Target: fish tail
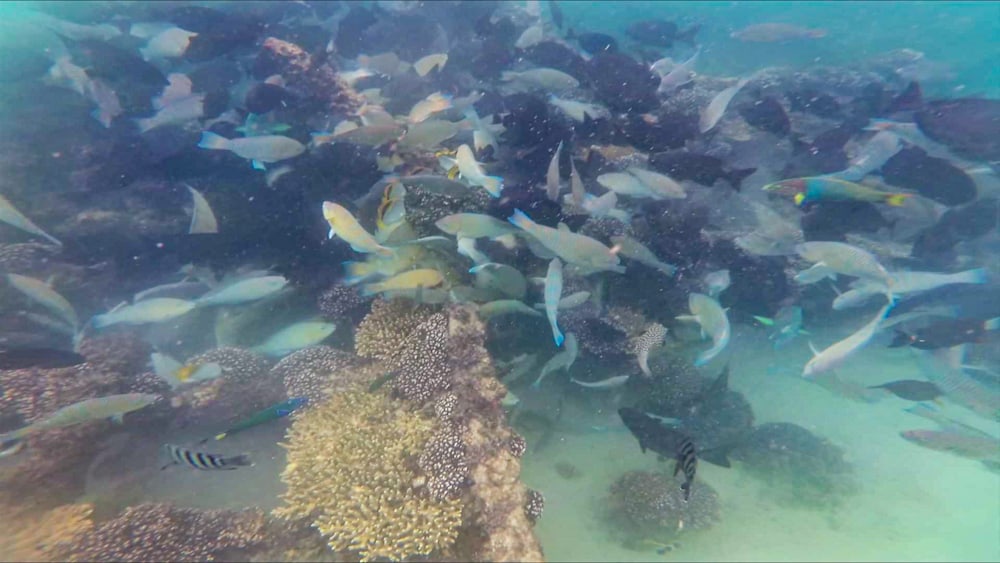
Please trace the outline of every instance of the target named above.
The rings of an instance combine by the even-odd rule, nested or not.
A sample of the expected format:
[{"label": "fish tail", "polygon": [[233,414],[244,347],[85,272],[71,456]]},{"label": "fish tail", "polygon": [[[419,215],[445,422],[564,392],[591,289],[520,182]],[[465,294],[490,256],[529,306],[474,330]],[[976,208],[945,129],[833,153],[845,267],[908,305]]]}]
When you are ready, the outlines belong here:
[{"label": "fish tail", "polygon": [[519,73],[512,71],[502,71],[501,76],[501,80],[506,82],[511,81],[518,79]]},{"label": "fish tail", "polygon": [[382,283],[374,283],[372,284],[368,284],[363,287],[361,292],[363,296],[368,297],[372,296],[376,294],[382,290]]},{"label": "fish tail", "polygon": [[984,321],[984,329],[989,331],[996,330],[1000,329],[1000,317],[995,318]]},{"label": "fish tail", "polygon": [[200,148],[219,150],[228,150],[230,145],[230,140],[222,136],[209,131],[204,131],[200,141],[197,146]]},{"label": "fish tail", "polygon": [[988,270],[985,268],[978,268],[976,269],[967,271],[955,276],[961,283],[976,284],[984,284],[988,282]]},{"label": "fish tail", "polygon": [[250,457],[249,453],[243,453],[236,456],[234,456],[228,460],[232,465],[237,466],[253,466],[254,464]]},{"label": "fish tail", "polygon": [[347,285],[355,285],[359,283],[370,276],[370,272],[364,271],[368,263],[355,261],[347,261],[343,262],[347,275],[344,279],[344,283]]},{"label": "fish tail", "polygon": [[495,198],[499,198],[503,189],[503,178],[499,176],[485,176],[483,179],[483,187]]},{"label": "fish tail", "polygon": [[518,209],[515,209],[512,216],[507,219],[512,224],[524,230],[527,230],[536,224],[522,211]]},{"label": "fish tail", "polygon": [[906,199],[913,196],[912,194],[898,193],[893,194],[889,194],[886,200],[886,204],[893,206],[900,206],[904,205]]},{"label": "fish tail", "polygon": [[561,347],[565,341],[565,337],[561,330],[557,326],[553,326],[553,335],[554,341],[557,347]]},{"label": "fish tail", "polygon": [[101,314],[93,317],[91,324],[95,329],[100,329],[112,324],[112,321],[108,314]]}]

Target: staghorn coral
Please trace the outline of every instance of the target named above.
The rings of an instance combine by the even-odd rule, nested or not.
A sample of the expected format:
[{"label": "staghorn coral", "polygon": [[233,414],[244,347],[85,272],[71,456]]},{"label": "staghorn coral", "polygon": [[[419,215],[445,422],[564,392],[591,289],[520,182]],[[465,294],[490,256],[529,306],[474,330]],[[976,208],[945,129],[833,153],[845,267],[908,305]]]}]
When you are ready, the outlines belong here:
[{"label": "staghorn coral", "polygon": [[360,321],[369,310],[371,299],[362,295],[358,287],[339,284],[334,284],[319,295],[317,301],[318,309],[326,320],[334,321],[346,319],[350,320],[352,325]]},{"label": "staghorn coral", "polygon": [[422,481],[411,468],[410,460],[417,455],[433,434],[434,423],[381,393],[368,393],[360,388],[331,396],[330,401],[302,413],[291,425],[284,447],[288,450],[288,465],[281,476],[289,489],[281,496],[285,504],[274,511],[275,515],[286,519],[311,518],[315,527],[328,538],[330,547],[337,551],[356,550],[365,561],[377,558],[399,559],[419,555],[443,554],[451,548],[457,536],[463,507],[459,501],[441,501],[429,498],[417,487]]},{"label": "staghorn coral", "polygon": [[666,473],[642,471],[632,471],[625,474],[611,485],[607,501],[604,505],[607,511],[606,515],[625,535],[634,537],[659,536],[683,530],[703,530],[711,527],[720,520],[720,506],[716,491],[701,480],[693,482],[689,500],[685,502],[679,482]]},{"label": "staghorn coral", "polygon": [[10,504],[5,499],[0,502],[0,511],[4,524],[0,529],[0,559],[7,561],[48,561],[59,560],[54,554],[60,544],[71,542],[74,538],[90,529],[93,524],[91,518],[93,506],[89,504],[75,504],[58,506],[40,513],[33,512],[29,507]]},{"label": "staghorn coral", "polygon": [[451,384],[452,367],[449,361],[448,346],[449,339],[448,330],[448,316],[443,313],[436,313],[415,328],[407,339],[397,360],[392,365],[398,372],[393,381],[393,390],[402,397],[420,404],[424,403],[441,392],[448,390]]},{"label": "staghorn coral", "polygon": [[282,380],[288,397],[307,397],[312,405],[324,400],[332,394],[345,389],[359,382],[370,382],[375,376],[372,369],[360,369],[368,363],[350,353],[325,346],[314,346],[297,351],[285,357],[272,368],[271,376]]},{"label": "staghorn coral", "polygon": [[379,298],[374,301],[370,312],[358,325],[355,335],[355,350],[359,356],[387,362],[392,362],[402,348],[411,332],[434,312],[431,307],[416,304],[412,301],[403,299],[389,300]]},{"label": "staghorn coral", "polygon": [[167,504],[148,503],[126,508],[116,518],[99,524],[90,530],[77,536],[74,541],[61,545],[56,558],[68,561],[209,561],[235,550],[246,550],[260,546],[267,538],[267,518],[258,510],[205,510],[175,507]]}]

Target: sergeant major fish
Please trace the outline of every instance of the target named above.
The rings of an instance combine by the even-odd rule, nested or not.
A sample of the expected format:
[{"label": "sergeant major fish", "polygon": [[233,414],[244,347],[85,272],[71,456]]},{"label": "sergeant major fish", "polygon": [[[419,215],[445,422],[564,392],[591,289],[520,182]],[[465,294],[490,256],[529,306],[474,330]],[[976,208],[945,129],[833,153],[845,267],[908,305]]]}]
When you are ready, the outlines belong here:
[{"label": "sergeant major fish", "polygon": [[194,451],[171,444],[164,444],[164,450],[172,461],[160,468],[163,470],[172,465],[183,465],[200,470],[233,470],[243,466],[254,466],[247,453],[234,456],[228,456]]},{"label": "sergeant major fish", "polygon": [[642,453],[649,449],[666,458],[675,460],[674,475],[683,470],[685,480],[681,487],[684,493],[685,501],[689,500],[692,484],[696,475],[697,459],[697,449],[690,437],[680,431],[664,426],[654,418],[634,408],[625,407],[618,410],[620,418],[639,443]]}]

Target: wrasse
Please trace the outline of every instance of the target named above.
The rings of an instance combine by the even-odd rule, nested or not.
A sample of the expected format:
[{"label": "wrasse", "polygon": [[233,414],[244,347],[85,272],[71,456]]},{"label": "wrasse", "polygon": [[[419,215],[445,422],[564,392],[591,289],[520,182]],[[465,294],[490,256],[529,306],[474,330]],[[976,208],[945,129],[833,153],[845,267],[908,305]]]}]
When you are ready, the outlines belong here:
[{"label": "wrasse", "polygon": [[[288,416],[293,412],[308,403],[308,398],[297,397],[299,398],[293,398],[257,412],[223,432],[214,437],[215,440],[221,440],[228,436],[249,428]],[[202,444],[208,440],[206,439],[201,442]]]},{"label": "wrasse", "polygon": [[826,201],[858,201],[878,203],[884,203],[894,206],[901,206],[913,194],[885,192],[852,182],[831,177],[816,176],[783,180],[763,186],[763,190],[793,197],[794,202],[799,206],[809,202]]}]

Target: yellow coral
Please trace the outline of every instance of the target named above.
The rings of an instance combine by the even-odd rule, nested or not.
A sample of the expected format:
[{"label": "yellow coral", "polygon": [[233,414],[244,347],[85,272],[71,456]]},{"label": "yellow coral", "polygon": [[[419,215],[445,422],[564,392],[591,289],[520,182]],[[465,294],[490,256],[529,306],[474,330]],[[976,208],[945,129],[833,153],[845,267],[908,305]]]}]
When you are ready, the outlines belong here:
[{"label": "yellow coral", "polygon": [[288,487],[283,497],[285,505],[275,510],[275,516],[291,519],[308,517],[336,551],[354,550],[365,560],[384,558],[398,560],[412,556],[446,552],[454,544],[461,522],[461,501],[435,501],[417,486],[420,480],[413,470],[413,461],[434,433],[434,423],[384,395],[355,389],[334,396],[327,402],[302,413],[290,427],[287,438],[288,464],[281,477]]},{"label": "yellow coral", "polygon": [[355,349],[358,356],[391,362],[399,352],[410,333],[433,313],[434,309],[425,305],[419,305],[410,300],[404,299],[387,300],[380,298],[373,302],[371,310],[360,323],[355,333]]},{"label": "yellow coral", "polygon": [[0,507],[4,524],[0,533],[0,561],[52,561],[56,559],[52,553],[59,543],[69,542],[80,533],[92,527],[93,523],[90,517],[93,509],[91,504],[74,504],[56,507],[41,514],[32,515],[19,508],[7,505]]}]

